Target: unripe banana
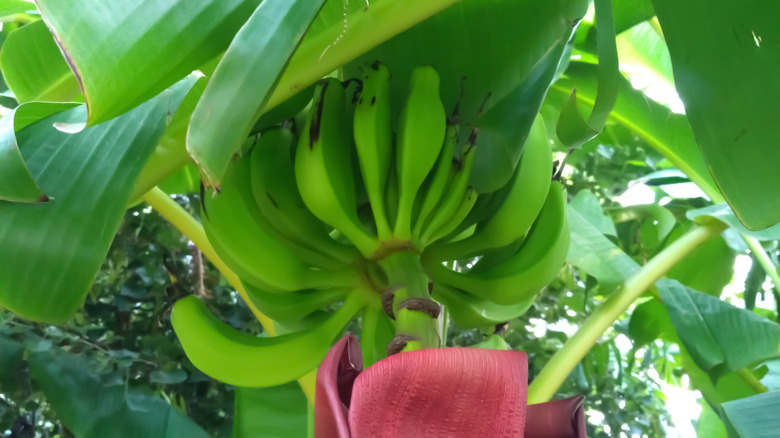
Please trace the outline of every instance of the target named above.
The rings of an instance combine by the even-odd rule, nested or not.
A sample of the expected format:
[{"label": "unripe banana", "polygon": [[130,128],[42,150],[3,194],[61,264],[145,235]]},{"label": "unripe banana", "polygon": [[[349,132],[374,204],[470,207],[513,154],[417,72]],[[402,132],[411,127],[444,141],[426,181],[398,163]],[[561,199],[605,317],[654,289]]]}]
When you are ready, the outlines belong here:
[{"label": "unripe banana", "polygon": [[523,315],[533,303],[535,295],[517,303],[509,305],[500,305],[488,300],[479,298],[456,288],[440,284],[436,284],[431,295],[435,300],[443,304],[451,317],[460,327],[466,329],[486,327],[509,321]]},{"label": "unripe banana", "polygon": [[229,384],[248,387],[265,387],[279,385],[301,377],[316,367],[327,353],[332,342],[355,314],[364,306],[363,302],[356,298],[347,299],[339,310],[314,330],[275,337],[257,337],[237,331],[215,317],[201,300],[193,296],[188,296],[177,301],[172,308],[171,322],[187,356],[198,369],[216,379]]},{"label": "unripe banana", "polygon": [[439,229],[431,233],[427,241],[430,242],[434,242],[442,238],[451,234],[466,217],[473,207],[477,200],[477,192],[471,187],[469,187],[464,194],[462,201],[448,221],[443,224]]},{"label": "unripe banana", "polygon": [[329,269],[342,268],[356,262],[361,255],[353,247],[341,244],[330,238],[324,224],[309,211],[300,196],[295,180],[292,152],[293,136],[289,129],[277,127],[264,131],[252,149],[249,158],[251,165],[251,187],[254,198],[263,216],[284,236],[296,244],[327,255],[329,265],[322,268]]},{"label": "unripe banana", "polygon": [[221,188],[221,192],[215,196],[206,196],[204,200],[205,210],[203,225],[209,240],[217,251],[243,279],[265,289],[289,291],[314,288],[333,287],[352,287],[358,283],[358,273],[351,269],[336,271],[325,271],[309,267],[304,261],[316,262],[328,258],[323,255],[298,246],[286,239],[263,217],[254,201],[249,176],[249,162],[243,158],[233,162],[225,176]]},{"label": "unripe banana", "polygon": [[525,241],[524,237],[523,237],[505,246],[487,250],[482,254],[477,263],[473,266],[469,272],[474,273],[485,272],[504,262],[516,254]]},{"label": "unripe banana", "polygon": [[379,304],[369,304],[364,310],[361,326],[360,340],[361,344],[361,349],[363,354],[364,368],[366,368],[377,361],[386,357],[386,347],[395,335],[394,323],[387,315]]},{"label": "unripe banana", "polygon": [[390,115],[389,72],[383,64],[377,62],[368,68],[362,83],[362,90],[355,110],[353,127],[356,149],[364,184],[373,214],[379,240],[386,240],[390,238],[391,232],[385,210],[384,204],[385,192],[392,153],[392,137]]},{"label": "unripe banana", "polygon": [[243,284],[249,298],[258,309],[274,321],[282,323],[301,320],[310,314],[329,305],[343,300],[348,293],[348,290],[336,288],[317,290],[313,289],[281,293],[269,292],[261,289],[245,281]]},{"label": "unripe banana", "polygon": [[441,227],[450,222],[451,219],[463,202],[468,185],[468,181],[473,164],[475,160],[476,151],[473,144],[465,145],[463,155],[459,161],[453,161],[452,166],[452,173],[454,174],[451,181],[430,220],[424,227],[423,233],[420,237],[420,245],[424,247],[428,245],[434,241],[433,236]]},{"label": "unripe banana", "polygon": [[501,204],[484,220],[478,223],[474,235],[456,242],[435,244],[430,249],[431,255],[442,260],[470,258],[481,254],[488,249],[503,247],[516,241],[526,234],[538,215],[545,201],[550,185],[553,164],[551,146],[541,117],[537,117],[532,127],[520,161],[513,177],[509,183],[509,191]]},{"label": "unripe banana", "polygon": [[398,239],[408,241],[411,237],[411,221],[415,198],[423,182],[433,167],[440,153],[445,136],[446,114],[439,93],[439,77],[434,68],[428,66],[416,68],[412,74],[408,98],[402,110],[399,121],[397,145],[396,149],[399,190],[398,215],[395,224],[394,236]]},{"label": "unripe banana", "polygon": [[429,217],[439,203],[445,190],[452,167],[455,144],[457,143],[458,129],[457,125],[447,126],[444,144],[437,160],[434,171],[431,176],[420,207],[415,216],[412,236],[415,241],[419,241],[423,228]]},{"label": "unripe banana", "polygon": [[321,220],[335,228],[344,235],[367,257],[376,252],[379,246],[377,239],[369,235],[359,220],[357,213],[355,181],[352,164],[353,144],[352,132],[346,112],[345,92],[340,82],[332,77],[323,80],[317,85],[311,110],[299,140],[295,160],[295,176],[302,199],[311,212]]},{"label": "unripe banana", "polygon": [[487,271],[462,273],[452,271],[424,251],[422,257],[423,263],[429,276],[436,282],[461,289],[477,297],[495,302],[502,305],[517,304],[533,296],[556,277],[564,261],[568,250],[570,238],[567,220],[565,188],[557,181],[552,183],[545,203],[527,238],[516,254]]}]

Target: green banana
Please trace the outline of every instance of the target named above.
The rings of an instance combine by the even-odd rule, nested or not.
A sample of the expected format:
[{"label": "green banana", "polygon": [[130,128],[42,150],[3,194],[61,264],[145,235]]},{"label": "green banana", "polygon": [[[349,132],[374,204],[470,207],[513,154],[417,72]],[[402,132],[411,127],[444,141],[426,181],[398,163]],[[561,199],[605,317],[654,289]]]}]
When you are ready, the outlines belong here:
[{"label": "green banana", "polygon": [[420,246],[425,247],[433,242],[432,236],[443,226],[449,222],[458,209],[462,205],[468,185],[469,176],[475,160],[476,151],[473,144],[467,144],[464,148],[463,155],[459,161],[453,161],[452,179],[430,220],[424,227],[420,240]]},{"label": "green banana", "polygon": [[503,305],[516,304],[533,296],[556,277],[565,259],[568,250],[570,237],[567,220],[565,188],[557,181],[552,183],[544,205],[535,223],[520,249],[511,257],[489,270],[475,273],[469,272],[465,273],[455,272],[442,265],[440,260],[431,257],[427,251],[422,254],[423,264],[432,281],[459,288],[477,297]]},{"label": "green banana", "polygon": [[399,118],[398,137],[396,151],[399,189],[398,215],[395,224],[394,236],[400,240],[409,240],[411,236],[411,223],[415,198],[421,186],[436,162],[444,143],[446,124],[446,114],[439,93],[439,77],[433,66],[417,67],[412,74],[409,95]]},{"label": "green banana", "polygon": [[[386,187],[384,204],[390,227],[393,228],[396,222],[398,211],[398,206],[399,190],[397,173],[390,170]],[[391,157],[391,169],[395,167],[395,157]]]},{"label": "green banana", "polygon": [[348,290],[337,288],[318,290],[305,290],[281,293],[268,292],[257,287],[248,282],[242,282],[251,302],[261,311],[272,320],[282,322],[297,321],[326,306],[343,300],[348,293]]},{"label": "green banana", "polygon": [[332,77],[319,82],[316,87],[314,100],[304,128],[300,137],[295,158],[295,176],[302,199],[311,212],[324,222],[337,229],[343,234],[367,257],[376,252],[379,246],[377,239],[366,232],[357,215],[355,176],[352,170],[353,140],[346,112],[345,92],[340,82]]},{"label": "green banana", "polygon": [[308,332],[293,333],[276,337],[257,337],[237,331],[215,317],[201,300],[193,296],[188,296],[177,301],[173,307],[171,317],[172,324],[187,356],[198,369],[216,379],[229,384],[248,387],[265,387],[277,385],[297,379],[316,367],[327,353],[332,342],[351,319],[365,305],[362,300],[355,298],[346,300],[339,310],[319,326]]},{"label": "green banana", "polygon": [[329,259],[323,255],[298,246],[283,238],[262,215],[254,202],[249,177],[249,162],[243,158],[233,162],[225,176],[220,193],[215,196],[206,196],[204,200],[205,212],[203,223],[207,236],[217,252],[244,279],[264,289],[271,290],[291,291],[312,288],[335,287],[351,287],[357,284],[358,278],[357,272],[351,269],[332,271],[311,268],[304,261],[316,262]]},{"label": "green banana", "polygon": [[371,304],[365,307],[362,320],[360,339],[361,349],[363,354],[364,368],[366,368],[377,361],[386,357],[386,346],[392,339],[395,333],[393,323],[379,304]]},{"label": "green banana", "polygon": [[262,214],[282,235],[298,245],[308,248],[313,251],[322,253],[333,258],[329,266],[322,266],[327,269],[335,269],[353,264],[359,259],[360,255],[353,247],[341,244],[330,238],[324,224],[309,211],[303,202],[296,186],[292,156],[293,133],[284,127],[276,127],[264,131],[249,154],[252,194]]},{"label": "green banana", "polygon": [[524,236],[538,215],[545,201],[550,186],[553,164],[551,147],[542,118],[538,116],[532,127],[517,169],[509,183],[509,190],[503,202],[484,220],[478,223],[474,235],[456,242],[434,244],[430,250],[440,258],[462,259],[482,254],[485,250],[508,245]]},{"label": "green banana", "polygon": [[451,234],[466,217],[473,207],[476,202],[478,197],[476,191],[471,187],[469,187],[464,194],[461,202],[449,220],[442,225],[439,229],[431,233],[427,241],[430,242],[434,242],[442,238]]},{"label": "green banana", "polygon": [[447,185],[448,179],[451,171],[455,145],[457,141],[458,131],[458,125],[447,126],[444,144],[440,153],[433,173],[421,202],[420,208],[416,210],[415,220],[412,235],[413,240],[418,241],[422,233],[424,225],[432,212],[440,201]]},{"label": "green banana", "polygon": [[380,63],[374,63],[367,71],[362,82],[362,90],[355,110],[353,127],[356,149],[364,184],[373,214],[379,240],[387,240],[392,236],[385,210],[384,203],[385,190],[389,171],[392,152],[392,137],[390,115],[389,73],[386,67]]},{"label": "green banana", "polygon": [[451,317],[460,327],[467,329],[484,327],[499,324],[516,318],[524,314],[533,303],[535,296],[530,297],[517,303],[509,305],[500,305],[488,300],[481,299],[456,288],[436,283],[432,292],[432,297],[443,305]]},{"label": "green banana", "polygon": [[523,237],[503,247],[488,249],[482,254],[476,264],[471,269],[469,272],[474,273],[489,271],[494,267],[504,262],[518,252],[525,240]]}]

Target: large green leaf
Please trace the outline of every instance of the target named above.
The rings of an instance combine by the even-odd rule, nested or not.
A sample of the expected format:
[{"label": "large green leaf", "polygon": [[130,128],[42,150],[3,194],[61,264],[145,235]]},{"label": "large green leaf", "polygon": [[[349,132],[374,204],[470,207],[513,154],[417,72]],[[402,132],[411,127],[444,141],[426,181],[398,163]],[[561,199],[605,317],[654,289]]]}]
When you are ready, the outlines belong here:
[{"label": "large green leaf", "polygon": [[130,197],[131,201],[135,201],[156,186],[161,184],[168,179],[176,179],[189,182],[193,178],[197,178],[200,185],[200,178],[196,168],[194,174],[189,170],[185,170],[187,164],[192,162],[186,150],[186,133],[195,108],[204,90],[207,81],[205,77],[201,77],[195,84],[181,103],[166,129],[157,146],[145,164],[136,181]]},{"label": "large green leaf", "polygon": [[216,1],[200,0],[180,1],[132,0],[107,2],[103,0],[38,0],[37,4],[82,86],[89,109],[88,122],[92,125],[108,120],[133,108],[157,94],[226,49],[235,33],[259,4],[261,0],[226,0]]},{"label": "large green leaf", "polygon": [[769,438],[776,437],[780,428],[780,414],[780,392],[769,392],[771,393],[760,394],[750,397],[729,402],[722,404],[729,419],[742,438]]},{"label": "large green leaf", "polygon": [[683,344],[700,367],[716,378],[761,360],[780,356],[780,325],[746,310],[738,308],[709,295],[685,287],[674,281],[669,281],[669,286],[659,290],[670,317]]},{"label": "large green leaf", "polygon": [[585,219],[599,230],[602,234],[616,236],[615,225],[610,215],[604,213],[597,197],[590,190],[580,190],[569,203],[570,208],[574,209]]},{"label": "large green leaf", "polygon": [[690,288],[719,298],[724,287],[731,281],[734,271],[734,262],[736,255],[729,247],[724,239],[718,236],[703,243],[688,254],[670,269],[667,276],[680,282]]},{"label": "large green leaf", "polygon": [[620,284],[640,269],[639,265],[604,236],[600,230],[586,219],[576,208],[577,204],[569,206],[568,211],[569,224],[571,235],[571,242],[567,258],[569,263],[581,269],[598,280],[601,287],[607,290]]},{"label": "large green leaf", "polygon": [[194,160],[200,167],[209,185],[218,185],[232,158],[250,132],[273,87],[297,45],[322,5],[323,0],[264,0],[235,36],[211,78],[193,114],[187,137],[187,148]]},{"label": "large green leaf", "polygon": [[265,388],[253,388],[235,387],[235,395],[233,433],[233,438],[297,438],[307,436],[308,402],[297,381],[278,386]]},{"label": "large green leaf", "polygon": [[163,133],[168,115],[174,111],[196,79],[188,78],[136,109],[118,118],[74,134],[59,131],[53,123],[74,123],[85,120],[86,108],[82,106],[51,116],[28,126],[17,134],[22,154],[35,179],[52,200],[44,204],[25,204],[0,201],[0,246],[3,250],[3,262],[0,266],[0,304],[22,317],[53,323],[63,322],[81,306],[88,289],[103,261],[126,208],[132,184]]},{"label": "large green leaf", "polygon": [[744,224],[751,229],[761,229],[780,222],[780,173],[777,168],[780,164],[780,132],[777,128],[777,114],[780,91],[780,28],[777,24],[778,6],[775,1],[749,0],[740,2],[696,0],[682,2],[674,0],[652,0],[671,55],[676,87],[685,105],[687,115],[707,165],[724,196]]},{"label": "large green leaf", "polygon": [[723,422],[717,414],[706,401],[702,400],[700,403],[702,410],[697,423],[696,428],[697,437],[718,438],[728,438],[726,428]]},{"label": "large green leaf", "polygon": [[22,14],[36,11],[34,4],[23,0],[2,0],[0,3],[0,17],[4,17],[11,16],[15,14]]},{"label": "large green leaf", "polygon": [[595,0],[596,24],[598,28],[596,39],[598,58],[598,93],[596,97],[590,114],[586,120],[580,110],[576,96],[576,89],[573,90],[571,96],[562,109],[556,127],[556,133],[559,140],[569,148],[575,148],[596,137],[602,130],[613,107],[617,97],[620,75],[618,67],[618,57],[615,39],[615,32],[611,7],[611,0]]},{"label": "large green leaf", "polygon": [[686,217],[695,221],[704,223],[711,217],[718,219],[743,234],[754,238],[758,240],[780,240],[780,223],[759,231],[751,231],[744,227],[727,203],[721,203],[697,209],[686,211]]},{"label": "large green leaf", "polygon": [[7,393],[18,384],[19,377],[18,375],[23,356],[24,350],[23,345],[19,342],[4,335],[0,334],[0,391],[4,391]]},{"label": "large green leaf", "polygon": [[[620,80],[618,97],[611,114],[612,119],[628,128],[642,138],[652,147],[660,152],[678,168],[684,172],[715,202],[722,202],[722,197],[715,184],[700,153],[689,124],[685,116],[673,113],[666,107],[645,97],[641,92],[633,88],[627,80]],[[597,71],[594,65],[583,62],[572,62],[562,78],[557,81],[550,89],[550,98],[559,101],[566,100],[574,87],[577,91],[577,97],[582,105],[593,105],[597,90],[596,85]]]},{"label": "large green leaf", "polygon": [[72,107],[72,104],[54,104],[31,102],[20,106],[0,118],[0,203],[4,200],[19,202],[46,202],[48,198],[41,189],[30,172],[19,149],[16,133],[28,125],[38,120]]},{"label": "large green leaf", "polygon": [[615,33],[619,34],[626,30],[643,21],[648,20],[654,16],[655,12],[652,4],[650,0],[613,0],[612,3],[614,19]]},{"label": "large green leaf", "polygon": [[637,305],[634,309],[629,320],[628,331],[630,337],[634,342],[636,346],[642,346],[660,338],[674,342],[677,342],[677,335],[666,310],[663,304],[657,300],[653,299]]},{"label": "large green leaf", "polygon": [[193,422],[162,399],[148,392],[135,389],[128,389],[123,385],[107,387],[88,373],[89,363],[82,357],[71,354],[58,349],[32,353],[28,359],[31,377],[37,388],[42,391],[64,425],[78,438],[103,438],[107,437],[124,438],[158,437],[163,438],[207,438],[208,434]]},{"label": "large green leaf", "polygon": [[658,29],[649,22],[643,22],[618,35],[616,40],[621,69],[631,77],[636,74],[645,76],[645,80],[659,82],[667,87],[667,90],[674,90],[674,82],[670,56],[663,38]]},{"label": "large green leaf", "polygon": [[3,44],[0,54],[0,66],[7,85],[14,94],[19,102],[38,101],[58,101],[67,102],[72,100],[80,94],[79,84],[59,49],[51,34],[43,21],[38,21],[22,27],[10,33]]},{"label": "large green leaf", "polygon": [[[358,70],[379,60],[387,65],[391,73],[391,85],[399,97],[405,95],[413,68],[422,65],[432,65],[441,76],[440,93],[446,109],[450,114],[458,103],[458,118],[463,126],[461,141],[465,142],[473,126],[479,128],[476,142],[478,152],[471,182],[479,192],[489,192],[498,189],[509,179],[522,151],[522,146],[555,72],[565,43],[570,37],[573,27],[586,12],[587,2],[558,0],[541,2],[534,1],[464,0],[374,49],[350,64],[346,70],[346,77],[361,77]],[[394,101],[394,114],[398,113],[404,99],[399,98]]]}]

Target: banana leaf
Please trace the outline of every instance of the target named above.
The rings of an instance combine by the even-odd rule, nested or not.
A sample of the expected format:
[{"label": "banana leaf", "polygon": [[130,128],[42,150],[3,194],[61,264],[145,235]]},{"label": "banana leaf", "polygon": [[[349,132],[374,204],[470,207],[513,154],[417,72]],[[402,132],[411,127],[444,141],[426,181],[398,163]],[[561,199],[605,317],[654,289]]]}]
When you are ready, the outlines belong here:
[{"label": "banana leaf", "polygon": [[[123,116],[75,134],[62,132],[69,124],[83,122],[87,109],[82,105],[45,118],[29,125],[16,134],[20,151],[33,176],[50,200],[45,203],[29,204],[0,201],[0,244],[4,260],[0,267],[0,305],[24,318],[50,323],[60,323],[68,319],[82,304],[92,282],[105,257],[125,211],[132,186],[145,162],[163,134],[168,116],[175,110],[197,78],[191,77]],[[13,131],[4,131],[5,136],[13,135]]]}]

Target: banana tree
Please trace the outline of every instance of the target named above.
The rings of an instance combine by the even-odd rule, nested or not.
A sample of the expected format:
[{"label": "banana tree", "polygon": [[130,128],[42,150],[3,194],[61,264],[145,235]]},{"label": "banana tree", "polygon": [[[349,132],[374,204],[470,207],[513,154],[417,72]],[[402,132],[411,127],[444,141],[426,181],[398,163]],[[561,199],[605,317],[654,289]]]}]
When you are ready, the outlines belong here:
[{"label": "banana tree", "polygon": [[[609,329],[631,309],[629,331],[637,347],[660,338],[679,345],[681,364],[728,434],[750,436],[776,426],[763,422],[778,393],[764,393],[764,362],[780,355],[780,324],[720,300],[693,276],[697,248],[727,238],[741,242],[777,288],[776,249],[761,244],[780,239],[780,182],[773,113],[780,44],[771,5],[759,0],[739,8],[727,4],[619,1],[393,0],[251,0],[172,2],[35,1],[6,3],[0,64],[6,84],[0,153],[0,305],[21,317],[54,325],[69,320],[81,306],[128,206],[144,201],[170,221],[217,267],[264,327],[264,336],[246,334],[223,323],[195,295],[179,299],[169,318],[190,361],[207,376],[237,386],[234,436],[296,436],[300,423],[272,432],[251,427],[255,415],[269,422],[268,401],[292,390],[309,398],[314,436],[585,436],[582,397],[552,401],[558,389]],[[687,206],[674,213],[660,205],[603,212],[597,197],[576,190],[570,174],[580,149],[624,131],[661,155],[677,180],[695,183],[708,199],[696,209]],[[448,324],[491,330],[526,313],[551,281],[570,273],[595,283],[604,299],[573,336],[529,381],[528,357],[492,334],[477,350],[445,345]],[[630,64],[674,84],[687,114],[678,114],[632,87]],[[185,211],[161,187],[183,176],[200,183],[176,190],[201,194],[200,221]],[[615,224],[642,224],[642,264],[614,232]],[[749,390],[739,398],[723,392],[717,383],[735,377]],[[98,437],[100,428],[85,428],[78,434]],[[165,427],[160,436],[189,433]]]}]

